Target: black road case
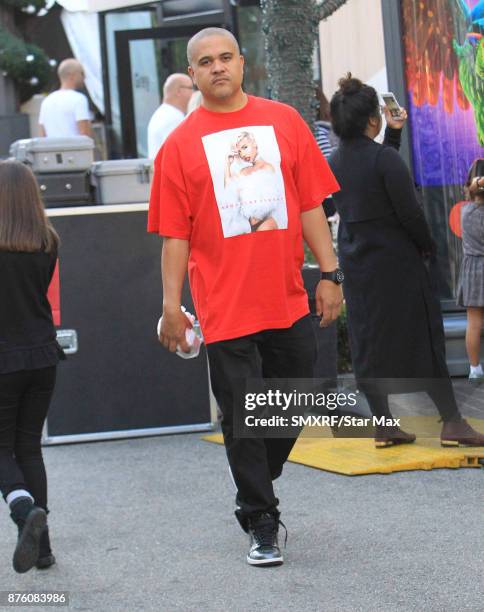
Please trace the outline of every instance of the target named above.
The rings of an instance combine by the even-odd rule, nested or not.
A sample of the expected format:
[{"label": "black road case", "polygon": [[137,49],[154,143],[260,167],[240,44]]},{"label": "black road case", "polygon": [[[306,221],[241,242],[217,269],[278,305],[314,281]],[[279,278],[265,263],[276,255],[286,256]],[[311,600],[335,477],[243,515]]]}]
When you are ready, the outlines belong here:
[{"label": "black road case", "polygon": [[[146,233],[147,205],[122,205],[118,206],[91,206],[48,210],[48,214],[61,238],[60,259],[60,278],[61,330],[75,330],[79,349],[58,365],[58,379],[44,434],[44,442],[50,444],[212,429],[212,423],[206,354],[203,346],[198,359],[184,360],[162,348],[157,339],[156,328],[162,305],[160,266],[161,238]],[[185,285],[182,303],[193,312],[193,306],[189,291]]]},{"label": "black road case", "polygon": [[92,188],[90,184],[90,174],[88,170],[81,172],[43,173],[37,173],[36,176],[43,201],[46,208],[70,206],[77,206],[82,203],[89,203],[93,200],[92,195]]}]

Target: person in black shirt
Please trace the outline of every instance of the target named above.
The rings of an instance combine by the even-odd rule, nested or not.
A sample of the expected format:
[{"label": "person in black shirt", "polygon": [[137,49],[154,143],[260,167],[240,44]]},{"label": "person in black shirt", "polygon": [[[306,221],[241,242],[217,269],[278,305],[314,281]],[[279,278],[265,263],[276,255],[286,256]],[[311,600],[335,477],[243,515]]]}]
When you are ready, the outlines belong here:
[{"label": "person in black shirt", "polygon": [[29,168],[16,161],[0,161],[0,449],[0,490],[11,511],[11,516],[18,528],[18,541],[13,557],[13,568],[21,574],[35,566],[45,568],[56,562],[50,547],[47,523],[47,479],[41,449],[41,434],[54,388],[57,362],[65,356],[57,343],[47,292],[55,268],[59,239],[46,216],[34,175]]},{"label": "person in black shirt", "polygon": [[387,121],[393,127],[387,128],[383,146],[374,141],[383,126],[377,91],[349,75],[339,81],[339,90],[334,94],[330,105],[333,128],[341,143],[328,162],[341,188],[333,197],[340,220],[338,235],[338,257],[345,276],[344,290],[348,319],[348,327],[353,367],[360,388],[365,392],[373,415],[384,422],[376,427],[375,442],[377,447],[413,442],[416,437],[393,425],[388,403],[388,393],[408,392],[411,381],[410,390],[426,390],[436,405],[443,421],[441,443],[445,446],[467,445],[484,446],[484,435],[477,432],[461,417],[455,399],[445,359],[445,339],[439,302],[434,293],[427,265],[436,249],[421,206],[417,200],[412,177],[397,151],[406,114],[398,124],[388,116]]}]

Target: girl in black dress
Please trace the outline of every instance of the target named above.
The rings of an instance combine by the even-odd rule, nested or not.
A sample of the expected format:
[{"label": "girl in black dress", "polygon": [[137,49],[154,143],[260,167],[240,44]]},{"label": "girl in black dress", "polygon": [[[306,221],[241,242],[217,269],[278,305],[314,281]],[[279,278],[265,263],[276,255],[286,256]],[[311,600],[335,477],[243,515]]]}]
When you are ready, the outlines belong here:
[{"label": "girl in black dress", "polygon": [[377,92],[373,88],[349,76],[339,81],[340,88],[334,95],[330,103],[333,128],[340,139],[340,146],[330,157],[329,164],[341,188],[333,197],[340,220],[338,235],[338,257],[345,276],[344,289],[353,366],[359,386],[365,393],[374,416],[385,423],[376,427],[375,442],[378,448],[415,441],[415,436],[393,426],[387,394],[425,389],[435,403],[443,422],[441,443],[445,446],[471,445],[484,447],[484,435],[476,431],[461,417],[455,399],[445,359],[445,339],[439,301],[434,294],[427,264],[436,249],[421,206],[417,200],[411,175],[397,151],[406,113],[399,125],[387,115],[388,125],[382,145],[374,141],[383,126]]},{"label": "girl in black dress", "polygon": [[0,454],[0,490],[10,509],[11,516],[18,528],[18,539],[13,558],[14,569],[22,574],[35,566],[45,568],[56,562],[50,547],[47,523],[47,480],[41,449],[41,434],[54,388],[57,362],[64,356],[57,342],[47,291],[55,268],[59,239],[46,216],[35,178],[30,169],[17,161],[0,162]]}]

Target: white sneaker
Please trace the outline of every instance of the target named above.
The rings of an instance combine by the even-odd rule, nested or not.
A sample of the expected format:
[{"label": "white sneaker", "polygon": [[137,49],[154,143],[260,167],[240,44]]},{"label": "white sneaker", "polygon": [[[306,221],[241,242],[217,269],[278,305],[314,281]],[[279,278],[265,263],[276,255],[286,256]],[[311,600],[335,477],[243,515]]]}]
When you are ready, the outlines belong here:
[{"label": "white sneaker", "polygon": [[470,372],[468,377],[470,381],[471,380],[484,380],[484,373],[482,369],[481,370]]}]

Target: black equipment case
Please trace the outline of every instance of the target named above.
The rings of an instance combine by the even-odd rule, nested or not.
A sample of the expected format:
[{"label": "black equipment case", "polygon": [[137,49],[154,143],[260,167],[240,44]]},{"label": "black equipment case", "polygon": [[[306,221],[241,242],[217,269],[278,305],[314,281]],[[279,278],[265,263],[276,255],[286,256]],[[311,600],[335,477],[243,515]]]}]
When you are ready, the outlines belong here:
[{"label": "black equipment case", "polygon": [[[48,215],[62,240],[59,255],[60,303],[62,345],[72,343],[66,360],[58,365],[56,388],[44,431],[43,443],[50,444],[210,430],[214,421],[215,405],[211,399],[205,346],[196,359],[185,360],[165,350],[158,341],[156,327],[162,305],[160,265],[161,237],[146,232],[147,204],[138,205],[96,206],[48,209]],[[189,311],[195,312],[187,283],[183,291],[182,301]]]},{"label": "black equipment case", "polygon": [[83,203],[88,204],[92,202],[92,188],[90,184],[90,177],[89,172],[82,172],[44,173],[36,175],[43,201],[46,208],[69,206],[77,206]]}]

